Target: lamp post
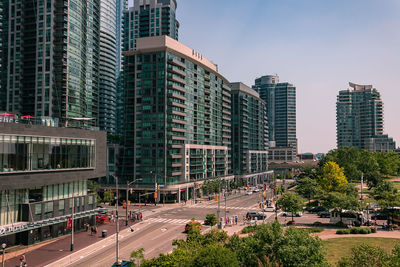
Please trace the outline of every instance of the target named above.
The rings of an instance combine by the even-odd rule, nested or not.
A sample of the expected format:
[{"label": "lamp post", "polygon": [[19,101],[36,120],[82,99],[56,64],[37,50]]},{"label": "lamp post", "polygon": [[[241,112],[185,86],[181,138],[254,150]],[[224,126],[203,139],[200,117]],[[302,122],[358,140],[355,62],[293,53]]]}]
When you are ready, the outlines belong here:
[{"label": "lamp post", "polygon": [[7,245],[5,244],[7,243],[3,243],[1,246],[2,250],[2,267],[5,267],[5,250]]},{"label": "lamp post", "polygon": [[[128,195],[129,186],[138,181],[142,181],[142,179],[135,179],[134,181],[130,182],[127,181],[126,194],[126,218],[125,225],[128,226],[128,201],[129,193]],[[140,203],[139,204],[140,206]]]},{"label": "lamp post", "polygon": [[116,263],[118,267],[119,265],[119,223],[118,208],[119,194],[118,181],[118,177],[116,176],[114,176],[116,184],[116,201],[115,205],[116,213]]},{"label": "lamp post", "polygon": [[72,198],[72,204],[71,221],[71,238],[70,251],[74,251],[74,218],[75,202],[75,195],[73,191]]}]

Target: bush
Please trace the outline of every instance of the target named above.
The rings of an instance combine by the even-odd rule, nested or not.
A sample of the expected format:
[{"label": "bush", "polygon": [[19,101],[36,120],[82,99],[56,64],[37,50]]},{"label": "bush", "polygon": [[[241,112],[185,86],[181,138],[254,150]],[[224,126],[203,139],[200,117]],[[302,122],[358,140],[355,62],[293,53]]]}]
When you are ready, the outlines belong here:
[{"label": "bush", "polygon": [[300,228],[303,230],[309,233],[319,233],[324,231],[325,229],[321,227],[315,227],[311,228]]},{"label": "bush", "polygon": [[244,227],[241,232],[242,232],[242,234],[252,233],[255,232],[256,228],[256,226],[246,226],[248,227]]},{"label": "bush", "polygon": [[344,227],[342,228],[346,227],[346,224],[344,222],[340,221],[336,223],[336,226],[339,227]]},{"label": "bush", "polygon": [[371,234],[372,232],[370,228],[368,227],[353,227],[355,228],[351,228],[350,231],[351,234]]},{"label": "bush", "polygon": [[337,234],[342,235],[346,234],[350,234],[350,229],[339,229],[341,230],[337,230],[336,233]]}]

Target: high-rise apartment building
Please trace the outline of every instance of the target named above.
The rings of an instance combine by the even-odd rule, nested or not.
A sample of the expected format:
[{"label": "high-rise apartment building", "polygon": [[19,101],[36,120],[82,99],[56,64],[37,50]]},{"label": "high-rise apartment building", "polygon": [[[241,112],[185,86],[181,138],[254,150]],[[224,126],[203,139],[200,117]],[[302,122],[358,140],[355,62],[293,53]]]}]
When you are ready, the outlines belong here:
[{"label": "high-rise apartment building", "polygon": [[165,185],[163,190],[176,190],[181,195],[179,188],[193,188],[195,182],[215,178],[233,179],[230,175],[231,160],[230,156],[231,136],[231,91],[228,81],[219,73],[216,65],[194,50],[167,36],[159,36],[138,39],[136,50],[125,52],[124,70],[125,74],[125,92],[126,112],[125,117],[126,139],[125,150],[123,159],[124,163],[120,177],[126,176],[127,179],[142,178],[141,187],[153,189],[155,182]]},{"label": "high-rise apartment building", "polygon": [[177,4],[176,0],[134,0],[134,6],[129,9],[125,14],[124,25],[125,29],[124,46],[124,51],[133,50],[136,48],[136,43],[138,38],[166,35],[178,41],[179,23],[176,18],[176,14]]},{"label": "high-rise apartment building", "polygon": [[360,85],[352,83],[349,83],[350,89],[340,91],[337,100],[337,144],[338,148],[348,146],[353,146],[359,149],[366,149],[372,151],[380,151],[385,150],[390,151],[394,151],[395,145],[393,141],[387,136],[383,135],[384,126],[383,107],[383,103],[381,99],[380,92],[371,85]]},{"label": "high-rise apartment building", "polygon": [[100,21],[100,58],[99,69],[100,73],[99,82],[99,125],[100,129],[112,134],[116,132],[116,119],[117,91],[116,93],[117,81],[116,71],[117,65],[117,1],[113,0],[102,0],[100,3],[100,12],[101,16]]},{"label": "high-rise apartment building", "polygon": [[[297,153],[296,119],[296,87],[289,83],[285,82],[279,82],[279,76],[275,75],[267,75],[256,79],[253,87],[259,94],[261,99],[265,100],[267,107],[267,111],[268,125],[270,146],[272,152],[275,147],[280,149],[287,148],[291,151],[286,155],[294,155],[289,159],[294,161]],[[269,158],[274,160],[274,156]],[[273,152],[271,155],[275,155]]]},{"label": "high-rise apartment building", "polygon": [[[0,1],[0,73],[3,73],[4,69],[3,68],[3,56],[4,42],[4,38],[3,34],[4,34],[3,30],[4,24],[4,16],[3,1]],[[0,111],[5,111],[6,109],[6,100],[5,102],[6,96],[6,91],[4,90],[2,90],[2,83],[3,75],[0,74]]]},{"label": "high-rise apartment building", "polygon": [[7,45],[4,50],[3,92],[5,92],[6,108],[9,112],[35,116],[47,116],[56,117],[64,121],[74,118],[93,118],[92,123],[97,121],[99,109],[99,70],[100,0],[93,0],[83,1],[77,0],[25,1],[18,0],[14,1],[4,1],[4,29]]},{"label": "high-rise apartment building", "polygon": [[258,93],[242,83],[231,83],[232,95],[232,101],[231,105],[232,113],[232,171],[238,178],[250,180],[252,177],[256,181],[267,176],[268,166],[268,131],[266,109],[266,103],[260,98]]}]

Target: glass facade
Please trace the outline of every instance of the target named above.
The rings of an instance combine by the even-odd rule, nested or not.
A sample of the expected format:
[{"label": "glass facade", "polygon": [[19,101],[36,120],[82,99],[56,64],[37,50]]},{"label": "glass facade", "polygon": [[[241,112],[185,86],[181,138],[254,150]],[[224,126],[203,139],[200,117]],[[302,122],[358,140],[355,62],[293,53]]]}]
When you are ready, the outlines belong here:
[{"label": "glass facade", "polygon": [[[95,195],[91,196],[88,196],[87,180],[73,182],[42,186],[43,187],[15,190],[6,190],[0,191],[0,225],[6,225],[24,221],[37,221],[50,218],[57,216],[71,214],[72,198],[74,195],[75,199],[75,212],[84,211],[85,209],[85,201],[88,204],[87,209],[94,209],[97,201]],[[21,208],[21,205],[27,205],[28,209]],[[88,202],[84,199],[88,197]]]},{"label": "glass facade", "polygon": [[231,83],[232,93],[232,156],[232,167],[234,175],[244,175],[268,171],[268,132],[266,110],[266,104],[254,90],[241,83]]},{"label": "glass facade", "polygon": [[127,51],[136,49],[136,39],[145,37],[165,35],[169,36],[174,39],[178,40],[179,23],[176,19],[176,11],[177,5],[176,0],[165,0],[161,1],[157,0],[152,0],[144,2],[139,0],[134,0],[134,6],[125,13],[124,20],[124,26],[125,30],[124,37],[124,50]]},{"label": "glass facade", "polygon": [[266,102],[267,108],[268,125],[269,135],[269,140],[273,145],[271,146],[282,147],[292,147],[297,148],[297,138],[296,115],[296,87],[289,83],[279,83],[279,77],[275,75],[267,75],[256,79],[253,89],[257,91],[262,99]]},{"label": "glass facade", "polygon": [[28,136],[0,135],[0,173],[39,171],[46,171],[66,169],[95,168],[95,140],[62,138],[44,137]]},{"label": "glass facade", "polygon": [[357,85],[351,84],[354,90],[351,89],[340,91],[337,100],[337,147],[352,146],[356,147],[359,149],[370,149],[370,139],[383,134],[384,123],[383,112],[383,102],[381,99],[380,92],[369,85]]},{"label": "glass facade", "polygon": [[[125,121],[126,129],[126,142],[122,174],[143,178],[143,183],[152,184],[156,176],[159,183],[164,184],[164,177],[168,184],[182,183],[194,179],[204,179],[225,176],[230,172],[231,119],[231,93],[227,81],[215,71],[204,67],[193,58],[185,58],[173,52],[160,51],[134,55],[125,57],[125,83],[126,117]],[[192,152],[191,148],[203,155],[210,155],[214,161],[214,151],[223,152],[217,163],[209,161],[209,172],[207,175],[205,166],[200,168],[194,158],[191,166],[186,160],[186,153]],[[189,156],[187,161],[192,160]]]},{"label": "glass facade", "polygon": [[9,42],[5,57],[6,70],[4,71],[3,83],[7,89],[6,96],[7,102],[6,111],[39,117],[44,116],[56,117],[63,121],[69,118],[97,118],[99,108],[98,104],[99,92],[99,44],[100,4],[99,0],[90,0],[86,1],[76,0],[65,1],[61,0],[44,1],[46,0],[29,1],[16,0],[12,1],[2,1],[7,12],[6,20],[7,30],[4,36]]}]

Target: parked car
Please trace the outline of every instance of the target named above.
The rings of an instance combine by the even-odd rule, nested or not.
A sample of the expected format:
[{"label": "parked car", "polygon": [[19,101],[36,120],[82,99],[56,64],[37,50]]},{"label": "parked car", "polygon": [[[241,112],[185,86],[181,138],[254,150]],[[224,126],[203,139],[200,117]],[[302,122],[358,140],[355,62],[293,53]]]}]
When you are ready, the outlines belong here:
[{"label": "parked car", "polygon": [[316,206],[318,207],[314,207],[307,210],[311,213],[317,213],[325,211],[327,211],[326,208],[325,208],[321,206]]},{"label": "parked car", "polygon": [[375,214],[377,215],[372,215],[371,218],[371,220],[386,220],[388,219],[387,215],[380,213]]},{"label": "parked car", "polygon": [[319,213],[318,211],[318,216],[322,218],[330,218],[330,212],[328,211],[320,211]]},{"label": "parked car", "polygon": [[262,220],[266,218],[267,216],[264,214],[256,212],[247,212],[246,217],[249,220],[253,220],[257,218],[257,220]]},{"label": "parked car", "polygon": [[285,212],[281,215],[287,217],[301,217],[303,214],[303,212],[294,212],[296,213],[289,212]]},{"label": "parked car", "polygon": [[253,193],[253,191],[248,190],[246,193],[246,195],[252,195]]},{"label": "parked car", "polygon": [[259,192],[260,190],[258,188],[254,188],[253,191],[255,193]]}]

